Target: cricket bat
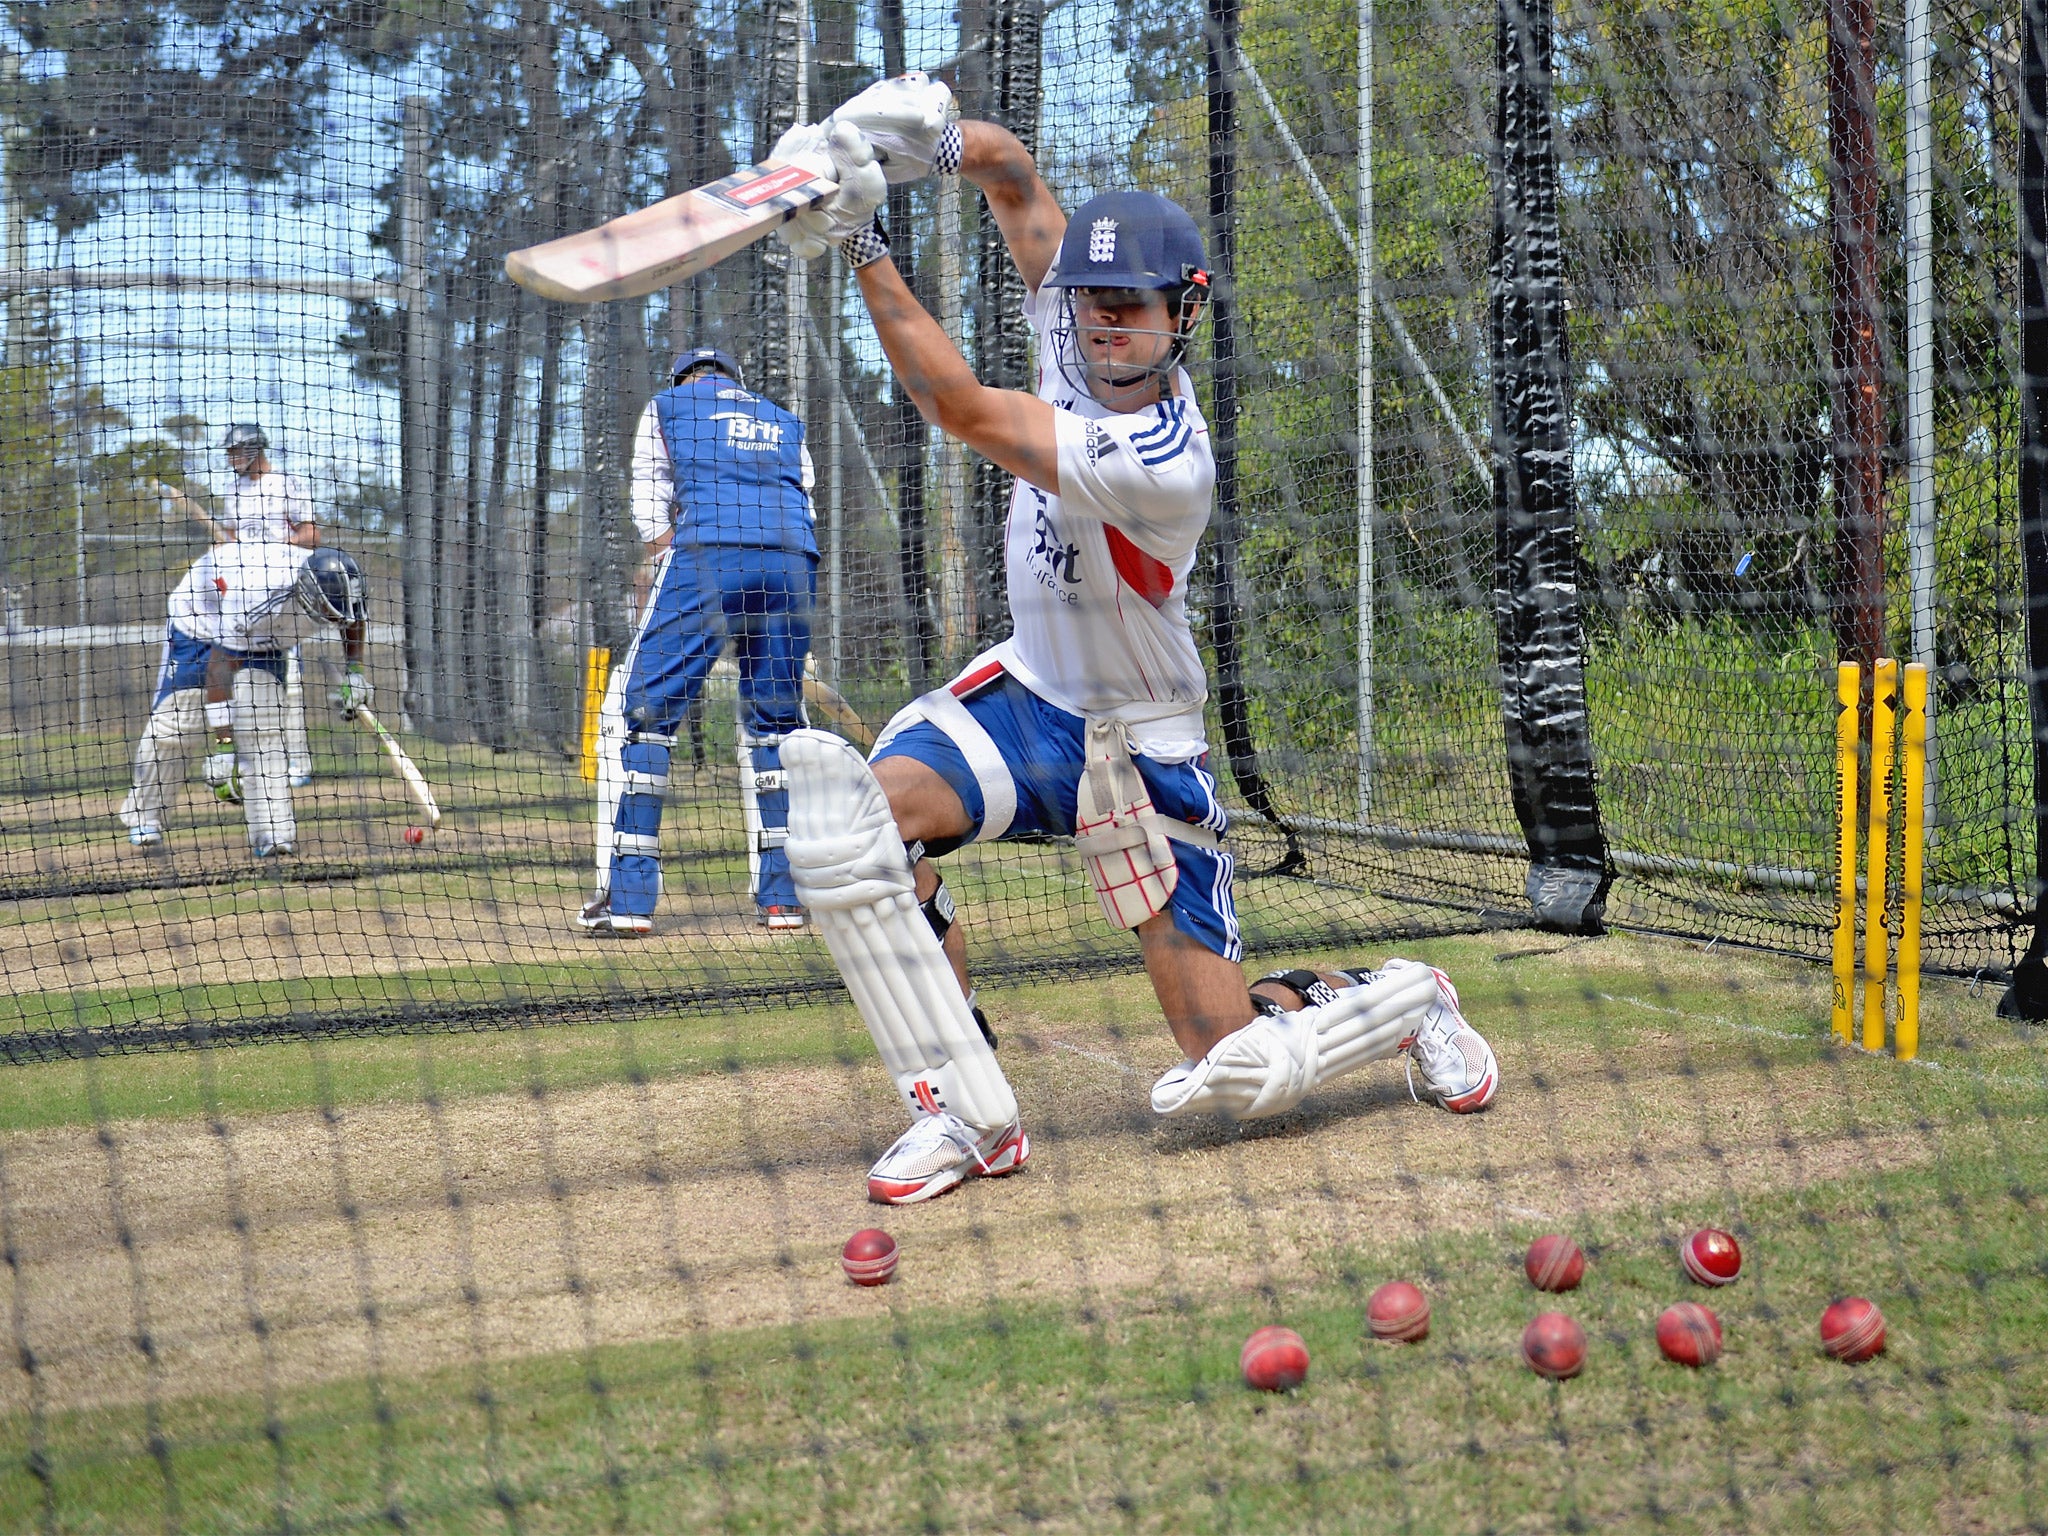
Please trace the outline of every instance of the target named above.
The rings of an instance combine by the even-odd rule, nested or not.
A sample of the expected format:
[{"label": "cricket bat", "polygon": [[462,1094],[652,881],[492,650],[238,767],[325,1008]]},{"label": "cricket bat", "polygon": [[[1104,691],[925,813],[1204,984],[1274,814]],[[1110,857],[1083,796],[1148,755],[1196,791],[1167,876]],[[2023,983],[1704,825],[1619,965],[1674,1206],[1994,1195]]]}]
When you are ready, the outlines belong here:
[{"label": "cricket bat", "polygon": [[806,704],[818,711],[833,724],[857,747],[864,751],[872,747],[876,735],[865,721],[837,691],[817,678],[806,675],[803,681],[803,694]]},{"label": "cricket bat", "polygon": [[380,741],[406,791],[418,807],[430,828],[438,828],[441,815],[434,797],[423,775],[395,739],[367,707],[357,706],[355,714],[368,724]]},{"label": "cricket bat", "polygon": [[585,303],[638,297],[691,277],[757,240],[798,213],[837,191],[837,184],[798,165],[770,159],[706,185],[621,216],[595,228],[510,253],[504,263],[507,276],[530,292],[560,302]]}]

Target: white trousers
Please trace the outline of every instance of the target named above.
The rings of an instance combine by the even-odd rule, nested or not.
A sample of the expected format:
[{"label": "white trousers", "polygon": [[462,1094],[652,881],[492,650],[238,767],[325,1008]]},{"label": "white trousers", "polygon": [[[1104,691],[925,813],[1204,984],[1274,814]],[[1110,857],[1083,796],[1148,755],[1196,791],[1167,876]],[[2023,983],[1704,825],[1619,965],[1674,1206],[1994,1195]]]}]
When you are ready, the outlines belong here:
[{"label": "white trousers", "polygon": [[169,808],[184,781],[189,761],[205,735],[204,689],[194,688],[173,691],[154,707],[136,750],[132,784],[118,815],[125,826],[162,828]]}]

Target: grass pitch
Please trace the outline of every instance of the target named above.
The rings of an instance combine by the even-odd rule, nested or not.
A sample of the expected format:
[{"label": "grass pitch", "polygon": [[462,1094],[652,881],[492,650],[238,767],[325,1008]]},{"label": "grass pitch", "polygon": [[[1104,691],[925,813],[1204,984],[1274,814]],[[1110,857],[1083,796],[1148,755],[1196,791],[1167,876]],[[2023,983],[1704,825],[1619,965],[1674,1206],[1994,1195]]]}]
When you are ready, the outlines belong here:
[{"label": "grass pitch", "polygon": [[[1174,1055],[1141,977],[1002,991],[990,999],[1037,1150],[1026,1172],[902,1212],[865,1205],[860,1175],[900,1122],[859,1022],[843,1007],[494,1035],[328,1042],[19,1067],[0,1074],[0,1194],[16,1362],[0,1389],[10,1459],[0,1471],[0,1529],[819,1530],[2014,1530],[2048,1519],[2038,1444],[2048,1417],[2048,1074],[2041,1035],[1996,1024],[1988,996],[1932,986],[1918,1067],[1837,1048],[1827,1034],[1827,976],[1807,966],[1626,937],[1579,943],[1513,934],[1414,945],[1451,972],[1501,1057],[1506,1088],[1493,1111],[1463,1119],[1409,1103],[1397,1063],[1371,1068],[1258,1127],[1154,1122],[1143,1092]],[[1549,1304],[1578,1316],[1593,1340],[1585,1375],[1552,1387],[1516,1361],[1521,1324]],[[1301,1391],[1268,1398],[1236,1383],[1237,1346],[1268,1320],[1299,1329],[1314,1359]],[[1891,1322],[1890,1353],[1854,1371],[1818,1353],[1819,1309],[1848,1291],[1876,1298]],[[1717,1368],[1690,1374],[1658,1358],[1649,1327],[1663,1305],[1691,1297],[1718,1309],[1729,1345]],[[1361,1325],[1371,1287],[1404,1275],[1430,1292],[1435,1330],[1421,1347],[1373,1344]],[[1579,1293],[1539,1301],[1520,1276],[1520,1248],[1540,1230],[1572,1231],[1592,1257]],[[1738,1232],[1749,1259],[1740,1284],[1707,1297],[1679,1275],[1677,1243],[1708,1221]],[[837,1273],[838,1243],[864,1224],[887,1225],[905,1254],[893,1286],[860,1292]]]}]

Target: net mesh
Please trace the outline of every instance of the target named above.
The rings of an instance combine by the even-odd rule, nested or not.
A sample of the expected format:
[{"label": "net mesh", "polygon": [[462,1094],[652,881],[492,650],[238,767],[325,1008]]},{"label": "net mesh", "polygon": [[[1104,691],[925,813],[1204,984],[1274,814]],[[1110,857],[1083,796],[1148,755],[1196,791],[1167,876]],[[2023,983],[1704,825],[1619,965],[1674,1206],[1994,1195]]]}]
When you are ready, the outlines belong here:
[{"label": "net mesh", "polygon": [[[1835,667],[1859,601],[1842,481],[1827,10],[1815,0],[1678,9],[1614,0],[1559,5],[1553,92],[1586,708],[1608,864],[1607,939],[1535,934],[1503,725],[1489,271],[1501,164],[1495,7],[1427,0],[1261,0],[1200,15],[1152,0],[641,4],[96,6],[49,0],[10,7],[0,62],[7,331],[0,385],[0,1059],[0,1228],[14,1365],[0,1376],[0,1525],[10,1529],[1167,1528],[2042,1528],[2039,1421],[2048,1408],[2038,1030],[1991,1025],[1979,981],[2004,976],[2027,941],[2035,862],[2018,513],[2020,14],[1946,3],[1931,13],[1931,294],[1913,303],[1904,12],[1874,15],[1876,240],[1883,649],[1932,663],[1921,1062],[1860,1057],[1833,1044],[1826,971],[1839,908]],[[630,517],[634,425],[682,349],[717,344],[806,425],[819,547],[810,718],[858,739],[1008,632],[1000,561],[1009,477],[924,425],[890,374],[851,279],[766,241],[645,300],[547,305],[504,280],[503,256],[730,173],[884,72],[924,66],[1027,142],[1062,206],[1129,184],[1170,194],[1235,248],[1190,367],[1212,422],[1227,380],[1236,450],[1193,592],[1247,953],[1275,964],[1355,964],[1395,947],[1445,967],[1503,1061],[1503,1100],[1472,1120],[1413,1103],[1397,1066],[1373,1068],[1264,1127],[1154,1122],[1141,1096],[1180,1055],[1064,840],[963,848],[944,864],[1036,1150],[1028,1172],[886,1220],[860,1196],[902,1113],[819,938],[764,928],[750,896],[732,660],[713,669],[672,753],[653,933],[606,943],[573,920],[595,886],[594,705],[633,642],[645,551]],[[331,631],[299,648],[292,856],[253,859],[248,820],[201,782],[206,732],[157,688],[170,594],[229,517],[236,422],[369,578],[372,703],[439,800],[430,831],[370,730],[336,716],[344,653]],[[891,190],[896,265],[987,382],[1028,386],[1022,287],[975,188],[943,177]],[[1853,1376],[1814,1349],[1820,1305],[1855,1291],[1886,1307],[1892,1355]],[[1675,1299],[1711,1300],[1731,1341],[1719,1372],[1693,1378],[1658,1358],[1651,1320]],[[1242,1392],[1235,1350],[1263,1322],[1308,1339],[1310,1384],[1283,1398]],[[1519,1329],[1555,1304],[1591,1336],[1586,1376],[1553,1388],[1522,1369]],[[1433,1339],[1412,1351],[1372,1341],[1366,1300],[1397,1275],[1431,1296]],[[1578,1296],[1531,1297],[1520,1257],[1543,1230],[1572,1232],[1592,1261]],[[1703,1224],[1734,1230],[1752,1265],[1726,1293],[1679,1280],[1678,1246]],[[904,1244],[890,1290],[846,1286],[838,1245],[873,1222]],[[1932,323],[1932,458],[1910,436],[1915,316]],[[134,798],[140,742],[163,742],[169,799],[152,822]],[[1924,564],[1908,482],[1924,462],[1936,515]],[[1898,824],[1876,921],[1905,922]],[[1370,154],[1357,90],[1361,25],[1371,27]]]}]

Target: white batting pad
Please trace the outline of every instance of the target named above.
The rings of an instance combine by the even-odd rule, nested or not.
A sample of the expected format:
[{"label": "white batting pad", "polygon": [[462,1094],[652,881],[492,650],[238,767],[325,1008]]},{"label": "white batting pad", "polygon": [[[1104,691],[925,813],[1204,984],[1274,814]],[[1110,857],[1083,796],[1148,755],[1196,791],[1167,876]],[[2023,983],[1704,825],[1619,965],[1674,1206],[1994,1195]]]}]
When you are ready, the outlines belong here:
[{"label": "white batting pad", "polygon": [[610,890],[618,802],[623,791],[622,748],[626,731],[622,705],[630,665],[622,664],[612,668],[600,710],[596,737],[597,795],[594,848],[595,856],[596,889],[601,892]]},{"label": "white batting pad", "polygon": [[1366,1064],[1393,1056],[1438,999],[1435,973],[1427,966],[1412,962],[1390,961],[1373,982],[1341,992],[1333,1002],[1302,1013],[1315,1016],[1321,1057],[1316,1080],[1318,1087]]},{"label": "white batting pad", "polygon": [[1016,1099],[961,993],[959,983],[917,902],[911,868],[886,798],[861,753],[834,734],[804,728],[785,737],[780,754],[789,793],[789,834],[786,849],[797,894],[825,941],[900,1093],[912,1111],[948,1110],[984,1134],[1000,1130],[1017,1119]]},{"label": "white batting pad", "polygon": [[168,806],[183,782],[192,749],[205,730],[203,689],[175,690],[153,709],[136,751],[132,787],[119,812],[123,824],[131,828],[145,825],[162,827]]},{"label": "white batting pad", "polygon": [[245,666],[236,672],[233,687],[235,743],[241,771],[245,811],[251,848],[296,843],[296,828],[289,783],[285,735],[285,686],[266,670]]},{"label": "white batting pad", "polygon": [[1215,1111],[1240,1120],[1268,1117],[1294,1107],[1309,1091],[1366,1064],[1395,1055],[1409,1030],[1437,1000],[1435,975],[1426,965],[1390,969],[1368,985],[1345,989],[1331,1003],[1256,1019],[1220,1042],[1199,1061],[1183,1063],[1160,1077],[1152,1088],[1152,1107],[1162,1116]]},{"label": "white batting pad", "polygon": [[1310,1009],[1292,1013],[1261,1016],[1216,1044],[1200,1061],[1182,1063],[1155,1081],[1151,1096],[1152,1106],[1161,1117],[1212,1111],[1239,1120],[1267,1117],[1294,1107],[1315,1084],[1319,1049]]},{"label": "white batting pad", "polygon": [[288,762],[294,770],[303,765],[305,771],[311,772],[312,761],[305,712],[303,665],[299,650],[295,647],[287,655],[284,728]]}]

